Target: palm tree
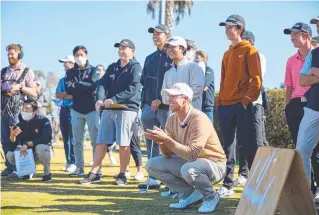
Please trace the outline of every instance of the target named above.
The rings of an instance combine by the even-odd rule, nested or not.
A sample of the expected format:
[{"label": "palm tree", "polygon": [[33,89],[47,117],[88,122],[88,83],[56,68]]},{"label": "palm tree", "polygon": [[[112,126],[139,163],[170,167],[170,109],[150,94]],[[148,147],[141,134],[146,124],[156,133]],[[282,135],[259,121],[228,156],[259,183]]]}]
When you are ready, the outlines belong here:
[{"label": "palm tree", "polygon": [[[174,20],[174,16],[176,16],[175,21],[176,25],[178,25],[180,21],[184,16],[185,12],[188,8],[188,12],[189,16],[191,13],[191,9],[193,5],[193,1],[191,0],[178,1],[170,0],[165,0],[165,24],[172,29],[173,28]],[[153,20],[155,17],[155,11],[159,6],[160,0],[149,0],[147,6],[147,13],[151,13]]]}]

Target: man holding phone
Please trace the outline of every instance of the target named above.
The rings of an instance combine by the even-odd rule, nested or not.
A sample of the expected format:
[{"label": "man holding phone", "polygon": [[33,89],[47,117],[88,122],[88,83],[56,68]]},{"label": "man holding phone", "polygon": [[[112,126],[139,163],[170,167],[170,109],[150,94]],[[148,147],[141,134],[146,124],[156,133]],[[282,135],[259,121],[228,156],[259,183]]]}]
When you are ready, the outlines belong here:
[{"label": "man holding phone", "polygon": [[204,213],[213,212],[219,201],[219,193],[213,188],[212,184],[222,180],[226,170],[226,157],[216,132],[208,117],[202,112],[192,107],[193,91],[186,83],[176,83],[169,89],[162,89],[162,95],[167,95],[170,108],[173,113],[169,117],[164,131],[156,126],[154,130],[146,130],[145,136],[154,141],[160,146],[163,156],[151,158],[146,165],[146,169],[150,176],[161,181],[173,192],[179,194],[179,202],[170,205],[170,208],[179,209],[183,209],[189,206],[197,203],[203,200],[203,204],[197,211]]},{"label": "man holding phone", "polygon": [[[27,154],[27,149],[32,149],[34,153],[35,163],[41,163],[44,167],[44,175],[42,181],[46,182],[52,180],[50,169],[50,164],[51,158],[53,154],[51,143],[52,137],[52,130],[51,125],[49,119],[45,117],[38,114],[39,104],[34,99],[29,99],[24,101],[21,113],[19,116],[19,122],[17,125],[13,124],[10,127],[10,151],[6,155],[6,156],[11,165],[15,165],[15,157],[14,152],[20,144],[20,152],[22,156]],[[24,180],[28,180],[32,178],[32,175],[27,175],[22,178]],[[18,177],[16,172],[14,172],[11,177]]]}]

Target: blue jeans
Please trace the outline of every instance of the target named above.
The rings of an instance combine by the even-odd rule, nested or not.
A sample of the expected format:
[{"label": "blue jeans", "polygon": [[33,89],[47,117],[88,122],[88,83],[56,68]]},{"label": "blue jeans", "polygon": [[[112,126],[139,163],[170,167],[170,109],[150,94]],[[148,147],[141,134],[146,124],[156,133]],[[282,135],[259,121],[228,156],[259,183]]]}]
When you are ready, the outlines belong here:
[{"label": "blue jeans", "polygon": [[226,175],[224,179],[224,186],[230,190],[233,186],[233,179],[236,157],[236,143],[235,138],[237,129],[237,137],[240,144],[242,144],[243,150],[243,155],[246,159],[248,164],[248,168],[250,169],[254,159],[258,146],[256,139],[256,133],[254,123],[254,114],[253,105],[249,104],[246,110],[241,103],[231,105],[221,105],[218,109],[218,114],[219,120],[223,141],[223,146],[227,159],[227,164]]},{"label": "blue jeans", "polygon": [[[154,125],[163,127],[164,129],[165,127],[168,116],[168,110],[160,109],[156,110],[158,111],[153,111],[149,105],[145,104],[142,109],[142,113],[141,120],[144,127],[144,129],[153,129]],[[152,157],[160,156],[160,152],[159,145],[155,143],[153,143]],[[148,160],[151,156],[152,140],[146,139],[147,150]]]},{"label": "blue jeans", "polygon": [[306,107],[304,107],[304,115],[300,124],[298,133],[296,149],[300,154],[302,158],[305,171],[308,180],[310,185],[311,177],[311,157],[314,150],[314,149],[318,143],[319,139],[319,112],[313,110]]},{"label": "blue jeans", "polygon": [[[259,147],[260,147],[264,146],[263,137],[263,124],[262,105],[258,104],[254,104],[253,106],[254,120],[254,125],[256,141]],[[239,145],[238,150],[239,148],[239,168],[238,175],[241,175],[245,177],[246,179],[248,176],[248,172],[249,172],[248,168],[248,164],[245,155],[245,151],[244,153],[245,148],[243,147],[243,143],[240,143],[238,139],[237,144]]]},{"label": "blue jeans", "polygon": [[208,117],[212,123],[213,125],[214,123],[214,114],[213,110],[209,111],[204,111],[204,112]]},{"label": "blue jeans", "polygon": [[[5,154],[3,155],[6,157],[6,155],[10,149],[10,130],[9,126],[14,123],[17,124],[18,124],[19,120],[18,115],[19,117],[19,113],[12,117],[4,113],[2,117],[1,118],[1,141],[3,150]],[[13,165],[5,158],[5,165],[9,170],[14,171],[15,171],[15,166]]]},{"label": "blue jeans", "polygon": [[71,117],[71,107],[62,107],[60,111],[60,128],[64,144],[65,155],[67,163],[68,164],[75,164],[74,147],[74,142],[72,130]]}]

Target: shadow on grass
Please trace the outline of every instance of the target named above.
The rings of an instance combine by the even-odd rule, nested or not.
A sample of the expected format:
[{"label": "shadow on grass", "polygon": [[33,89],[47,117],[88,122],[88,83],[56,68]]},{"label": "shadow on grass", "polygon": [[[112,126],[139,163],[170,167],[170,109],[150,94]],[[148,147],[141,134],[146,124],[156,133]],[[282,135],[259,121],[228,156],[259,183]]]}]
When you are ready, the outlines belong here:
[{"label": "shadow on grass", "polygon": [[[199,206],[192,206],[188,209],[182,210],[174,210],[169,208],[168,206],[171,201],[151,201],[121,200],[99,199],[98,202],[102,202],[109,203],[106,205],[100,205],[78,204],[74,205],[70,204],[48,205],[42,205],[41,208],[37,207],[6,206],[2,208],[4,211],[9,210],[25,209],[30,211],[34,214],[41,213],[55,212],[74,213],[86,213],[107,214],[125,214],[129,215],[136,214],[137,210],[139,214],[170,214],[174,215],[181,214],[198,214],[197,210]],[[238,199],[228,199],[226,200],[221,200],[220,206],[216,210],[213,214],[234,214],[236,207],[238,203]],[[72,200],[70,198],[69,202],[76,201],[85,203],[85,200],[76,199]],[[60,201],[66,202],[65,199],[60,199]],[[40,211],[38,210],[42,208],[42,210]],[[226,206],[223,204],[228,204]]]}]

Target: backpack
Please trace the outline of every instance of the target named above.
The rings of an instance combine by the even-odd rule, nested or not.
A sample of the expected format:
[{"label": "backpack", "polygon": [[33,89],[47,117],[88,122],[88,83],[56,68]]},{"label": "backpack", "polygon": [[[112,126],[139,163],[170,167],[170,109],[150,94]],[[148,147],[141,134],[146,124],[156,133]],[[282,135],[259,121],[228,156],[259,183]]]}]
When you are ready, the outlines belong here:
[{"label": "backpack", "polygon": [[[1,91],[1,109],[2,115],[6,112],[11,116],[12,116],[18,113],[21,105],[21,91]],[[25,77],[29,70],[29,69],[30,68],[26,67],[19,78],[15,81],[15,84],[20,84],[24,81]],[[7,70],[7,67],[6,67],[1,70],[1,84],[2,84],[7,81],[14,81],[12,80],[6,80],[5,81],[4,76]]]}]

